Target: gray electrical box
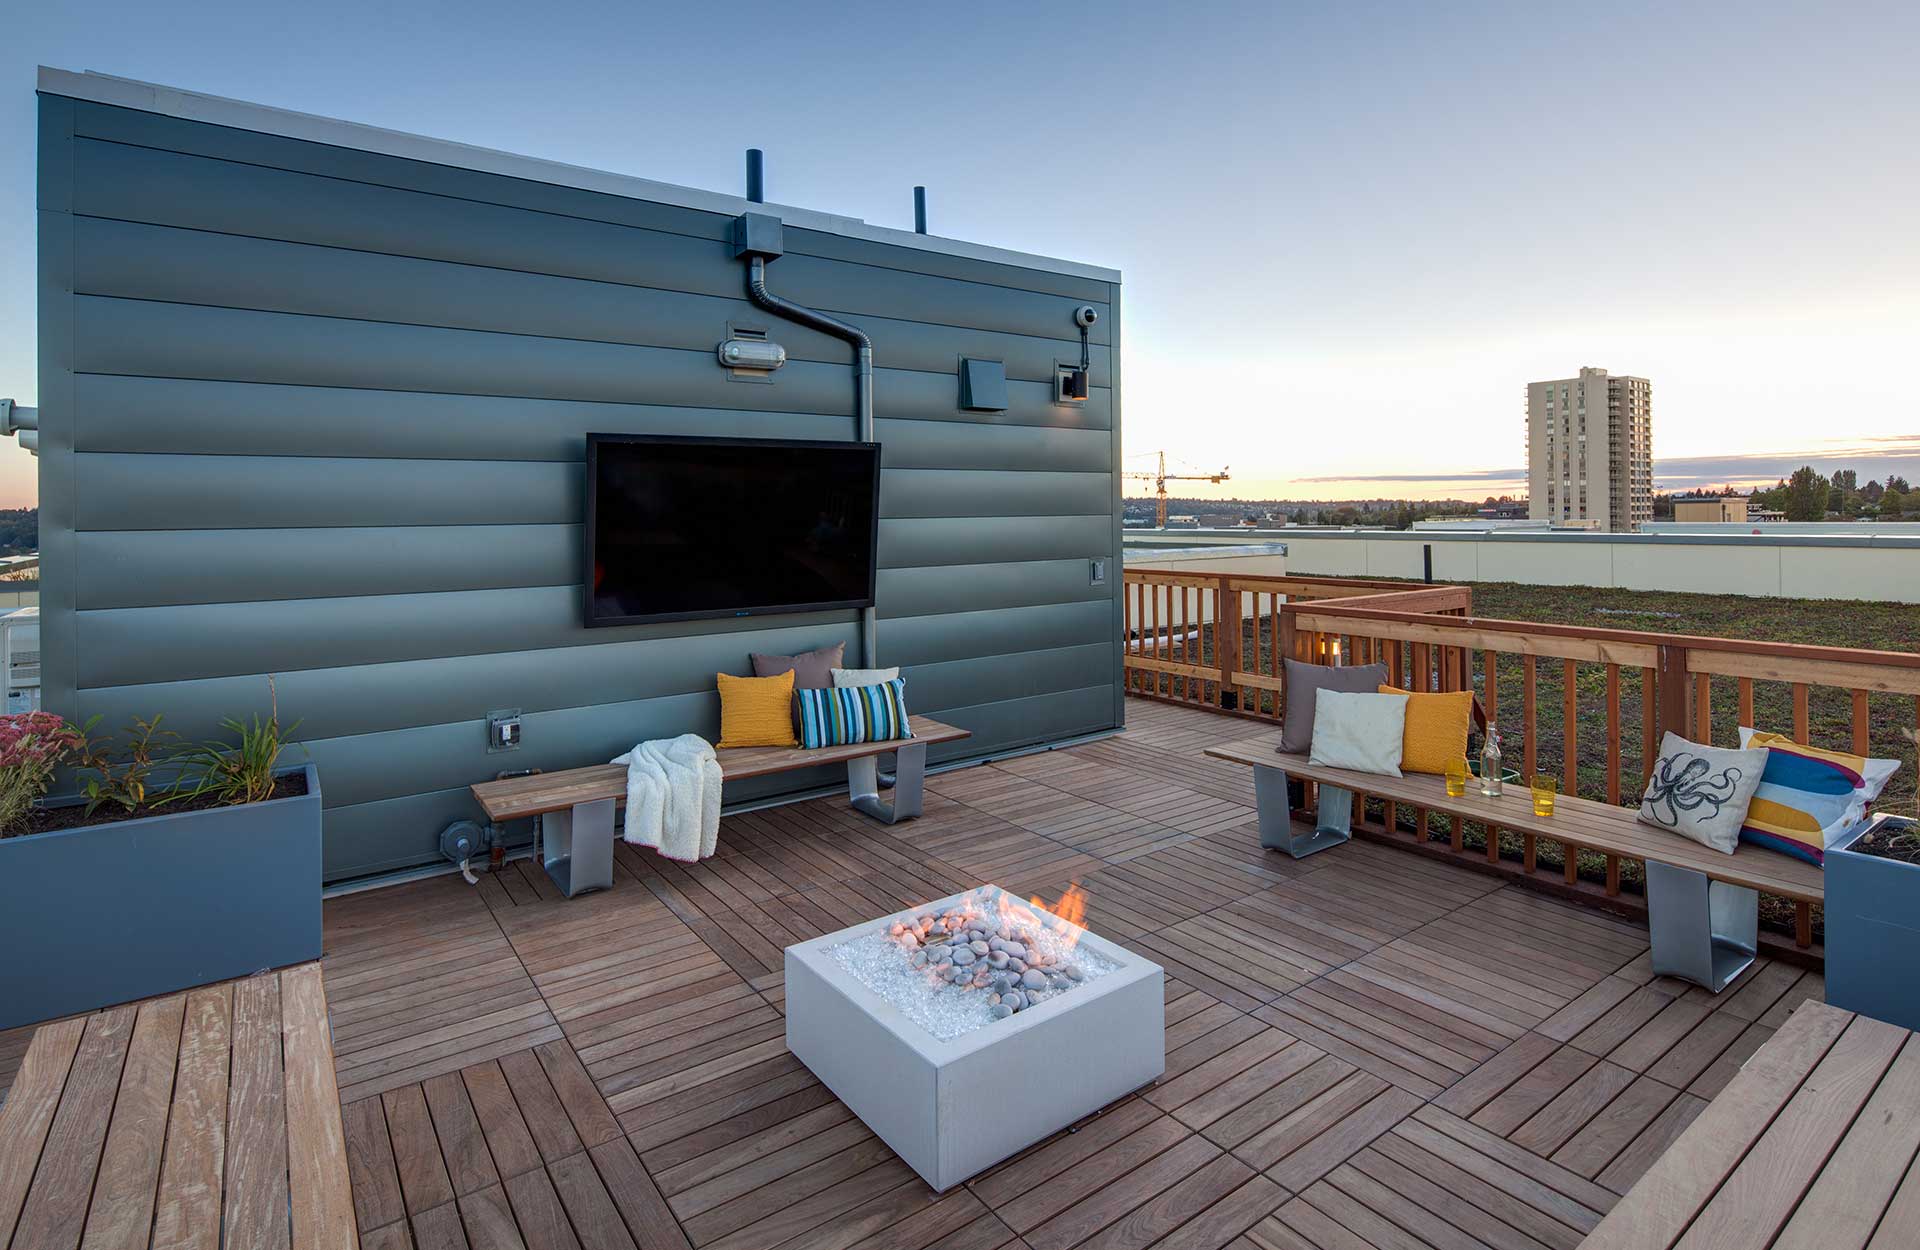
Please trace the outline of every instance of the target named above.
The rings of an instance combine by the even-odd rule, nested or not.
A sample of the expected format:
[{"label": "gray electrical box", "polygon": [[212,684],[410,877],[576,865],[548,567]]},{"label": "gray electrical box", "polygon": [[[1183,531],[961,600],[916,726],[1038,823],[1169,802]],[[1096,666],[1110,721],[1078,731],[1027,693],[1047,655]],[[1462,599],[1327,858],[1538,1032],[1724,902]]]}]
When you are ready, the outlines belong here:
[{"label": "gray electrical box", "polygon": [[1008,407],[1008,395],[1004,363],[1000,361],[969,359],[961,360],[960,378],[961,386],[959,406],[964,410],[981,411],[1005,411]]}]

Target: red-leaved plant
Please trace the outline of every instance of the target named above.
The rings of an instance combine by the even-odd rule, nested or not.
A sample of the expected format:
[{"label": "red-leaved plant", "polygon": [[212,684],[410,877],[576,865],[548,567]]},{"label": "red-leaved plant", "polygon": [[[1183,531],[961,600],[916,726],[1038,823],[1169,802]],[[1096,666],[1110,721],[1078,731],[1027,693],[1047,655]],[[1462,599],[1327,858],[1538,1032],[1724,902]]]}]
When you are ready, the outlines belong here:
[{"label": "red-leaved plant", "polygon": [[0,716],[0,838],[24,832],[24,825],[36,802],[44,797],[61,762],[86,749],[86,736],[54,713],[37,711]]}]

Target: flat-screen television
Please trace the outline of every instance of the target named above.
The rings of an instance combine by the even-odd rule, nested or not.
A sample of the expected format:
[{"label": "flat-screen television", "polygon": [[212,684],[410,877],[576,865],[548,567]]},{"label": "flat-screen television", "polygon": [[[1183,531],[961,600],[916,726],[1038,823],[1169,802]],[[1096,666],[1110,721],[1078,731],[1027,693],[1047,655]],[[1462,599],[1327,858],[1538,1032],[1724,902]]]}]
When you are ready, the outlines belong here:
[{"label": "flat-screen television", "polygon": [[880,445],[856,442],[589,434],[587,439],[586,624],[595,626],[866,607],[874,603]]}]

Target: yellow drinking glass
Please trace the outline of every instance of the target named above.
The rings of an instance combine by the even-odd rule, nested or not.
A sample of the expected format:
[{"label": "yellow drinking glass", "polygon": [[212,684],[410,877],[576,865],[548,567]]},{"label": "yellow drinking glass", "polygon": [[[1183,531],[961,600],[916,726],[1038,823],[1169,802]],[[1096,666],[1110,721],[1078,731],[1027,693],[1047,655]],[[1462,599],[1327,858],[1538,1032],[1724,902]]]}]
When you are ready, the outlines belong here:
[{"label": "yellow drinking glass", "polygon": [[1448,761],[1445,771],[1445,792],[1450,797],[1459,797],[1465,793],[1469,772],[1467,761],[1464,757],[1458,757]]},{"label": "yellow drinking glass", "polygon": [[1551,817],[1554,813],[1556,798],[1560,779],[1550,774],[1536,774],[1531,778],[1530,787],[1533,811],[1537,817]]}]

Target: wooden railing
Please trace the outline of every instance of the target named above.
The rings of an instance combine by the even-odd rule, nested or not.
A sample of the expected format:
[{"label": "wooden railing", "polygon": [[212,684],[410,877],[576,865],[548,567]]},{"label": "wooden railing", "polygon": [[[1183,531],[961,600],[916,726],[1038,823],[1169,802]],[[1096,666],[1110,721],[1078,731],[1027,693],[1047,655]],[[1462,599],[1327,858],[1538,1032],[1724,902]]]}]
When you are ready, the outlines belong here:
[{"label": "wooden railing", "polygon": [[1405,583],[1363,579],[1191,573],[1130,568],[1124,572],[1126,686],[1130,693],[1278,721],[1282,710],[1283,658],[1310,658],[1297,652],[1283,607],[1340,601],[1426,614],[1465,614],[1471,607],[1471,591],[1458,586],[1409,586]]},{"label": "wooden railing", "polygon": [[[1131,569],[1125,572],[1125,664],[1128,692],[1276,722],[1284,710],[1283,658],[1323,663],[1385,663],[1391,683],[1416,690],[1473,690],[1477,722],[1501,729],[1507,766],[1525,776],[1555,774],[1563,792],[1617,804],[1636,805],[1658,755],[1661,734],[1670,730],[1694,741],[1736,747],[1741,725],[1788,734],[1798,742],[1904,761],[1879,803],[1884,810],[1913,810],[1919,762],[1910,736],[1920,724],[1920,654],[1474,618],[1469,588],[1348,579],[1203,574]],[[1502,870],[1530,876],[1536,869],[1534,847],[1504,847],[1494,830],[1466,836],[1457,824],[1429,835],[1429,812],[1404,813],[1377,801],[1355,810],[1360,826],[1437,853],[1480,853]],[[1616,856],[1588,866],[1592,885],[1577,880],[1576,856],[1564,855],[1565,887],[1619,899],[1623,867]],[[1797,946],[1811,945],[1815,921],[1810,906],[1795,905],[1791,921]]]}]

